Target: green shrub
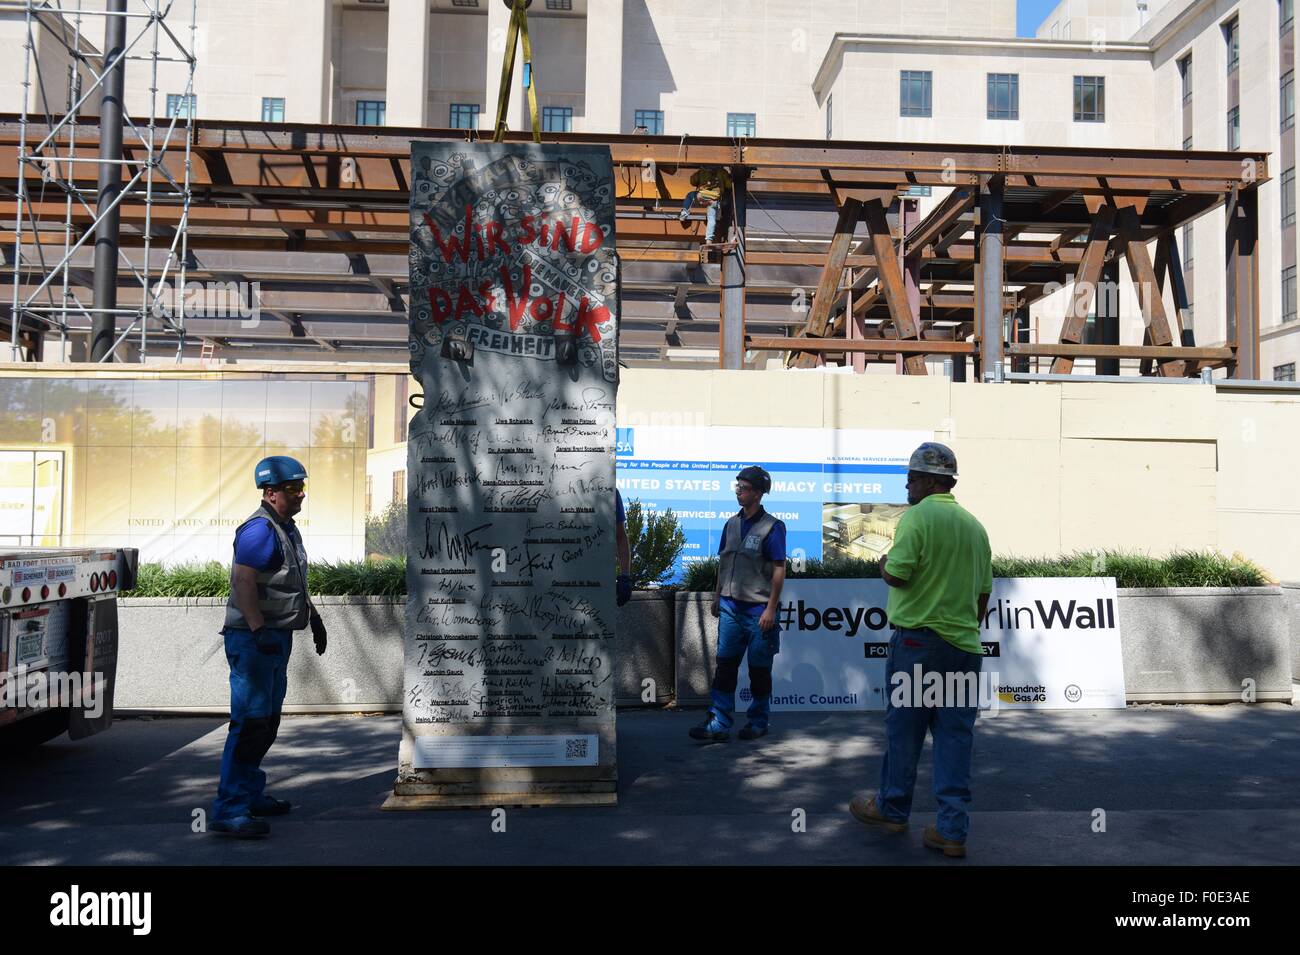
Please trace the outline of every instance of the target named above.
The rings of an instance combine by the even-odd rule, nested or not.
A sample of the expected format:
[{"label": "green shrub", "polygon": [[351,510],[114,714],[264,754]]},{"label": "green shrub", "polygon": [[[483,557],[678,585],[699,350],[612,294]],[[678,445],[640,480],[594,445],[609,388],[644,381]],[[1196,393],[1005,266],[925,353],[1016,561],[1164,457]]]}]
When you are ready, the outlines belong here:
[{"label": "green shrub", "polygon": [[674,513],[670,508],[659,514],[643,515],[640,500],[635,500],[625,506],[626,527],[631,555],[631,575],[634,588],[642,589],[654,585],[661,585],[669,575],[686,542],[686,538]]},{"label": "green shrub", "polygon": [[[1055,558],[1026,558],[996,555],[993,559],[993,576],[998,578],[1027,577],[1115,577],[1118,588],[1161,587],[1239,587],[1262,586],[1270,582],[1266,572],[1240,556],[1227,557],[1211,552],[1176,552],[1164,558],[1118,552],[1082,552]],[[787,561],[787,579],[873,579],[881,576],[876,561],[854,558],[831,558],[827,560],[807,560],[799,572]],[[687,564],[680,589],[691,592],[708,592],[716,590],[717,561],[716,557]]]},{"label": "green shrub", "polygon": [[407,551],[407,513],[406,502],[403,498],[392,502],[381,513],[367,516],[365,524],[365,550],[367,555],[396,558],[405,558]]},{"label": "green shrub", "polygon": [[[994,557],[994,577],[1069,577],[1114,576],[1119,588],[1158,587],[1247,587],[1268,585],[1271,581],[1263,570],[1240,556],[1227,557],[1209,552],[1177,552],[1163,558],[1117,552],[1081,553],[1055,558]],[[309,589],[313,594],[336,596],[401,596],[406,593],[405,558],[386,558],[374,560],[336,563],[316,562],[309,567]],[[649,528],[642,530],[639,501],[627,509],[629,542],[636,541],[633,552],[634,585],[641,586],[662,581],[668,576],[685,539],[671,512],[650,519]],[[122,595],[133,597],[225,597],[229,591],[228,566],[215,562],[165,566],[149,563],[140,565],[136,589]],[[807,560],[800,571],[788,570],[789,579],[870,579],[880,577],[876,561],[853,558],[832,558],[825,560]],[[717,557],[686,564],[680,589],[691,592],[711,592],[716,589]],[[635,512],[637,538],[633,538]]]}]

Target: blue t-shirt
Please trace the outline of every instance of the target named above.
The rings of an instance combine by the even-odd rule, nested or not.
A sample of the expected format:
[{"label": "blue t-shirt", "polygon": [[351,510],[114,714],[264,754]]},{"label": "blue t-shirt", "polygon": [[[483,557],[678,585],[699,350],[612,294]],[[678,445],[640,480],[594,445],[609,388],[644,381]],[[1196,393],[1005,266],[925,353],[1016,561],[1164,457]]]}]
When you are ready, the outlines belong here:
[{"label": "blue t-shirt", "polygon": [[[786,559],[786,527],[783,521],[777,520],[763,543],[763,556],[770,561],[783,564]],[[766,606],[766,602],[755,602],[739,601],[725,596],[721,598],[721,607],[753,616],[760,616]],[[741,537],[746,536],[753,525],[765,512],[760,509],[753,520],[747,520],[742,517],[741,528]],[[719,544],[718,553],[722,554],[726,541],[726,525],[724,525]]]},{"label": "blue t-shirt", "polygon": [[622,525],[626,523],[626,514],[621,494],[616,488],[616,520],[618,524]]},{"label": "blue t-shirt", "polygon": [[[284,557],[278,538],[270,524],[270,514],[267,520],[252,520],[237,532],[234,550],[235,563],[242,564],[260,572],[274,573],[283,565]],[[285,525],[286,532],[292,540],[297,530],[291,519]]]}]

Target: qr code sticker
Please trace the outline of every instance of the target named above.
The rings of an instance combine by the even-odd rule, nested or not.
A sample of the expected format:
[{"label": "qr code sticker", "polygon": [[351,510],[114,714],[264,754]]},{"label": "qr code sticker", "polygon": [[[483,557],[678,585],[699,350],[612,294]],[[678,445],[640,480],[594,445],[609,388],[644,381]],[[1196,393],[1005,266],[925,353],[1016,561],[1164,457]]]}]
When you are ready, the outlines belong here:
[{"label": "qr code sticker", "polygon": [[566,741],[566,759],[583,759],[587,758],[588,752],[588,740],[584,738],[568,738]]}]

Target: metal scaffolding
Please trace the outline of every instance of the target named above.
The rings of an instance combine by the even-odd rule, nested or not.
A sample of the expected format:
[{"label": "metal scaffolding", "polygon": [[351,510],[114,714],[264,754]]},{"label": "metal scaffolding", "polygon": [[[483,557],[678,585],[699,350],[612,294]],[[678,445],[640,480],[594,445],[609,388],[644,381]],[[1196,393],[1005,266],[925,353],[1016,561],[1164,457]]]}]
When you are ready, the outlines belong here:
[{"label": "metal scaffolding", "polygon": [[[174,339],[178,362],[185,344],[184,310],[173,308],[167,291],[184,288],[189,217],[197,0],[189,0],[189,46],[176,35],[177,0],[109,0],[100,9],[83,8],[83,0],[29,0],[0,4],[0,9],[25,12],[26,31],[14,201],[13,288],[10,322],[9,360],[36,360],[44,338],[55,333],[66,352],[69,333],[91,329],[93,360],[113,361],[124,342],[137,343],[139,361],[145,361],[152,332]],[[125,107],[124,74],[132,61],[150,63],[148,116],[134,119]],[[184,92],[160,125],[158,97],[160,64],[184,64]],[[120,208],[124,204],[144,212],[139,242],[120,242]],[[117,306],[118,268],[140,287],[132,305]],[[54,90],[48,77],[57,61],[67,60],[66,89]],[[94,236],[94,273],[87,276],[85,256],[77,254]],[[101,25],[105,50],[95,50],[86,27]],[[169,207],[168,224],[154,223],[154,208]],[[91,126],[93,153],[77,133]],[[88,284],[94,290],[91,302],[83,301]]]}]

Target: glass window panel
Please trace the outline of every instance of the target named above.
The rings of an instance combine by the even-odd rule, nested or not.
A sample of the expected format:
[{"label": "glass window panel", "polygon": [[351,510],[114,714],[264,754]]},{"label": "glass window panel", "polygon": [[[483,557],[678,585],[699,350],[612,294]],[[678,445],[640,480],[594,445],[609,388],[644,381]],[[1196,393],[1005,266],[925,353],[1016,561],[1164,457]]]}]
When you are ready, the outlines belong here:
[{"label": "glass window panel", "polygon": [[40,390],[42,412],[40,416],[41,437],[48,437],[50,442],[66,445],[84,444],[86,440],[87,425],[86,421],[87,385],[86,380],[58,379],[45,379]]},{"label": "glass window panel", "polygon": [[131,467],[129,472],[130,494],[130,528],[133,533],[171,533],[175,514],[178,490],[177,483],[177,463],[178,453],[176,448],[135,446],[132,450]]},{"label": "glass window panel", "polygon": [[[217,445],[178,447],[175,469],[176,492],[175,499],[175,523],[178,544],[195,535],[219,533],[221,486],[220,480],[222,451]],[[251,469],[245,477],[245,488],[252,491],[253,485]],[[229,558],[229,542],[223,556]],[[257,503],[254,497],[248,511]]]},{"label": "glass window panel", "polygon": [[310,400],[311,430],[311,446],[316,447],[356,447],[358,442],[358,435],[365,436],[363,423],[367,410],[365,404],[358,404],[365,399],[356,382],[311,382]]},{"label": "glass window panel", "polygon": [[260,449],[264,443],[267,402],[267,382],[263,380],[229,380],[222,381],[221,426],[221,444],[226,447],[249,448]]},{"label": "glass window panel", "polygon": [[542,126],[543,132],[567,133],[572,131],[572,121],[573,111],[571,107],[559,107],[549,106],[543,108]]},{"label": "glass window panel", "polygon": [[[218,524],[229,541],[233,540],[231,533],[258,505],[261,496],[254,484],[254,470],[256,463],[265,455],[261,447],[226,447],[220,449],[220,464],[217,472],[219,517]],[[210,474],[205,480],[214,480]],[[313,489],[309,482],[308,491]],[[227,560],[230,552],[227,548]]]},{"label": "glass window panel", "polygon": [[311,442],[311,424],[309,411],[311,400],[311,382],[297,380],[267,382],[266,422],[265,435],[267,454],[283,452],[270,450],[272,446],[294,446],[307,447]]},{"label": "glass window panel", "polygon": [[84,468],[80,469],[79,476],[84,483],[87,500],[83,530],[87,535],[118,535],[120,540],[131,531],[129,526],[132,449],[129,444],[125,446],[89,446],[82,451]]},{"label": "glass window panel", "polygon": [[276,97],[264,97],[262,100],[262,122],[284,122],[285,102],[284,98]]},{"label": "glass window panel", "polygon": [[222,381],[180,381],[177,408],[178,446],[196,446],[219,447],[221,442]]},{"label": "glass window panel", "polygon": [[130,446],[132,442],[132,425],[133,409],[131,381],[92,380],[87,383],[87,443],[92,446]]},{"label": "glass window panel", "polygon": [[750,113],[727,113],[727,136],[732,137],[751,137],[756,136],[756,114]]},{"label": "glass window panel", "polygon": [[450,107],[450,115],[449,124],[451,128],[466,129],[477,129],[479,124],[480,108],[479,104],[453,103]]},{"label": "glass window panel", "polygon": [[0,415],[0,444],[24,444],[41,442],[43,434],[43,398],[41,381],[32,379],[0,378],[0,407],[4,413]]},{"label": "glass window panel", "polygon": [[1294,226],[1296,219],[1295,190],[1295,168],[1293,167],[1284,171],[1281,180],[1281,199],[1282,227]]},{"label": "glass window panel", "polygon": [[178,420],[178,398],[180,381],[136,381],[134,385],[132,400],[133,425],[132,444],[138,446],[176,447],[177,442]]},{"label": "glass window panel", "polygon": [[28,545],[33,531],[33,520],[32,505],[34,489],[35,452],[23,450],[0,450],[0,544],[15,547]]},{"label": "glass window panel", "polygon": [[637,109],[634,115],[634,127],[644,127],[648,135],[662,135],[664,130],[664,114],[662,110]]},{"label": "glass window panel", "polygon": [[1282,77],[1280,102],[1281,108],[1281,130],[1290,129],[1294,124],[1294,71],[1289,71]]},{"label": "glass window panel", "polygon": [[34,492],[35,504],[32,523],[33,546],[59,546],[63,541],[65,498],[65,451],[37,451],[35,455]]},{"label": "glass window panel", "polygon": [[386,100],[358,100],[356,104],[356,125],[385,125],[386,117]]}]

